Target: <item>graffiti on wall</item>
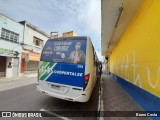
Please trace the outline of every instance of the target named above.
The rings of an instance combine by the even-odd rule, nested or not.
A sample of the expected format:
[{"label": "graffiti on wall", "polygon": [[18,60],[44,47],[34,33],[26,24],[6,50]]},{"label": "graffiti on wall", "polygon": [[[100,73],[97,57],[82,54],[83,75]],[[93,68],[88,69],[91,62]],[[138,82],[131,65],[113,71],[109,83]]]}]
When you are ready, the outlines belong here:
[{"label": "graffiti on wall", "polygon": [[[112,72],[123,78],[128,81],[140,87],[141,88],[145,88],[143,87],[147,84],[150,87],[154,89],[158,88],[160,83],[160,67],[159,65],[156,69],[156,77],[154,78],[157,78],[153,80],[152,76],[153,72],[150,68],[149,66],[145,65],[142,67],[141,64],[140,66],[136,60],[136,51],[134,50],[133,49],[132,54],[129,58],[129,54],[124,55],[126,56],[118,57],[116,59],[115,58],[111,64],[111,72]],[[139,69],[138,71],[139,67],[141,67],[140,71]]]}]

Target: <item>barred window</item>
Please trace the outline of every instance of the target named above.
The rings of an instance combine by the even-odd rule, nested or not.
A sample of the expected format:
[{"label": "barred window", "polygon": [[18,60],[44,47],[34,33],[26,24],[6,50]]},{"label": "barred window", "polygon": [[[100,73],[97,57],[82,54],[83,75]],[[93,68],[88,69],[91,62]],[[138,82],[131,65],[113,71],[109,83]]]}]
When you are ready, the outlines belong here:
[{"label": "barred window", "polygon": [[6,40],[11,42],[18,43],[19,39],[19,35],[18,34],[3,28],[2,27],[1,38],[1,39]]}]

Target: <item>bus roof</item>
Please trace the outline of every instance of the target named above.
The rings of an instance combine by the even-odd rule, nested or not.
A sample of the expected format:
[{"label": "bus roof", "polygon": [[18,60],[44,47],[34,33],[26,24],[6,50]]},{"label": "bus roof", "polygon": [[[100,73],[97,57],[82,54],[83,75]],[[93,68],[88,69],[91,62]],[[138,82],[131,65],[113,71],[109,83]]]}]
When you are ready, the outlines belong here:
[{"label": "bus roof", "polygon": [[86,36],[75,36],[63,37],[64,36],[60,37],[51,39],[48,40],[63,40],[67,39],[72,40],[76,40],[74,39],[79,40],[80,39],[87,40],[88,37]]}]

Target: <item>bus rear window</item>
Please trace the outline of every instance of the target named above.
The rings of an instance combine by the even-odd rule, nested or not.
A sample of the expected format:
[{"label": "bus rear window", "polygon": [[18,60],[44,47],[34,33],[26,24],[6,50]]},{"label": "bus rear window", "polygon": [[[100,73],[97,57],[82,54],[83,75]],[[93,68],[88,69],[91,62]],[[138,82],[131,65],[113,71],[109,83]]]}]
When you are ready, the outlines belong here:
[{"label": "bus rear window", "polygon": [[86,50],[86,40],[48,40],[45,45],[43,49],[41,55],[41,59],[39,60],[48,62],[65,63],[82,64],[85,64]]}]

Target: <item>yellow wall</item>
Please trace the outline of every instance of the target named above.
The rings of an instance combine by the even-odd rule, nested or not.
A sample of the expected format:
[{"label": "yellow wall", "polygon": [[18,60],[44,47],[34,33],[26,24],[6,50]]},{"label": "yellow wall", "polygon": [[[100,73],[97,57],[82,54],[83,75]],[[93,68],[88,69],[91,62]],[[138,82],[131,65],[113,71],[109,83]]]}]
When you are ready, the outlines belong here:
[{"label": "yellow wall", "polygon": [[111,72],[119,76],[136,85],[157,96],[158,97],[160,97],[160,0],[143,0],[143,1],[134,17],[118,43],[112,52],[109,58],[110,62],[110,72]]},{"label": "yellow wall", "polygon": [[72,36],[77,36],[77,34],[75,32],[71,31],[69,32],[67,32],[63,33],[64,38],[65,37]]},{"label": "yellow wall", "polygon": [[66,32],[62,34],[64,35],[60,36],[59,34],[54,34],[56,35],[51,36],[51,39],[55,38],[64,37],[77,36],[77,34],[73,31],[69,31],[71,32]]},{"label": "yellow wall", "polygon": [[59,38],[61,36],[58,34],[51,36],[51,38]]}]

